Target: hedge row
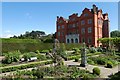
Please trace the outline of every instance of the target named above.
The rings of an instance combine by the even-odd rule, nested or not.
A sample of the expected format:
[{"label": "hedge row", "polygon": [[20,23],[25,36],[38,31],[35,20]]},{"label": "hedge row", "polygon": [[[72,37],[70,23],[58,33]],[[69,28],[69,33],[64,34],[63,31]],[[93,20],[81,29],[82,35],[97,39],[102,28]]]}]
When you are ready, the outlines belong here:
[{"label": "hedge row", "polygon": [[1,39],[3,43],[40,43],[41,41],[37,39],[20,39],[8,38],[0,38],[0,41]]},{"label": "hedge row", "polygon": [[1,72],[2,70],[2,73],[13,71],[24,69],[29,68],[40,66],[49,64],[53,63],[52,59],[51,61],[39,62],[32,63],[18,66],[14,66],[3,68],[0,69]]},{"label": "hedge row", "polygon": [[[44,50],[48,50],[53,49],[53,43],[5,43],[7,42],[4,43],[3,41],[2,46],[2,52],[4,53],[12,51],[20,50],[22,52],[29,52],[39,50],[40,51]],[[72,43],[74,44],[65,44],[66,49],[68,50],[72,50],[74,48],[80,48],[81,45],[80,44],[76,44]]]},{"label": "hedge row", "polygon": [[80,58],[80,55],[75,55],[77,56],[73,56],[67,57],[68,60],[72,60],[78,58]]}]

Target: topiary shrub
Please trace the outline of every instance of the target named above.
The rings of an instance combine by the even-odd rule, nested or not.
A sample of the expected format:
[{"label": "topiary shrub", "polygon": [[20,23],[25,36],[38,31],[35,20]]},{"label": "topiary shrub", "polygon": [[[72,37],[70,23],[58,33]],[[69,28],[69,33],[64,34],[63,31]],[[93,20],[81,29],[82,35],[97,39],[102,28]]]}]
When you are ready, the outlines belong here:
[{"label": "topiary shrub", "polygon": [[92,53],[93,53],[97,52],[96,48],[92,47],[90,49],[89,47],[89,52]]},{"label": "topiary shrub", "polygon": [[87,59],[87,63],[93,65],[95,64],[93,60],[89,59]]},{"label": "topiary shrub", "polygon": [[113,67],[113,63],[109,61],[108,63],[107,61],[107,68],[112,68]]},{"label": "topiary shrub", "polygon": [[100,75],[100,69],[98,67],[94,67],[93,70],[93,74]]},{"label": "topiary shrub", "polygon": [[103,52],[103,49],[100,47],[98,47],[97,50],[99,52]]},{"label": "topiary shrub", "polygon": [[105,65],[106,62],[105,61],[107,60],[100,58],[97,60],[97,64],[104,65]]},{"label": "topiary shrub", "polygon": [[76,57],[75,60],[75,62],[78,62],[79,60],[80,59]]}]

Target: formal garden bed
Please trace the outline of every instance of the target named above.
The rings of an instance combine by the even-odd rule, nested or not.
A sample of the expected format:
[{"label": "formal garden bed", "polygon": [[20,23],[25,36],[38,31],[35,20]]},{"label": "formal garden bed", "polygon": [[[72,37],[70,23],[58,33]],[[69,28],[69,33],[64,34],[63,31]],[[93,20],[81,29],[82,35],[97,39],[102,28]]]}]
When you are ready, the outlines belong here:
[{"label": "formal garden bed", "polygon": [[23,78],[30,78],[28,79],[33,78],[33,79],[44,78],[52,78],[56,79],[59,78],[57,79],[63,78],[68,79],[69,78],[73,79],[78,78],[85,78],[83,79],[90,78],[99,78],[99,74],[98,74],[97,74],[98,73],[100,72],[98,71],[97,73],[96,73],[96,68],[95,70],[94,68],[93,73],[88,72],[90,71],[80,69],[76,67],[72,66],[74,67],[70,67],[63,65],[59,65],[61,66],[56,66],[44,67],[40,67],[36,69],[33,69],[28,71],[24,70],[25,71],[19,71],[15,72],[13,76],[8,76],[4,78],[18,78],[16,79]]},{"label": "formal garden bed", "polygon": [[108,53],[110,54],[102,54],[98,56],[94,57],[88,57],[87,62],[89,63],[87,64],[95,65],[99,65],[107,67],[107,68],[111,68],[119,64],[120,62],[119,60],[120,56],[114,54]]},{"label": "formal garden bed", "polygon": [[47,61],[43,61],[39,62],[41,61],[36,62],[32,62],[24,64],[16,65],[10,66],[0,67],[0,71],[2,71],[2,73],[14,71],[25,69],[30,68],[38,67],[39,66],[43,66],[48,64],[52,64],[54,62],[51,60],[45,60]]}]

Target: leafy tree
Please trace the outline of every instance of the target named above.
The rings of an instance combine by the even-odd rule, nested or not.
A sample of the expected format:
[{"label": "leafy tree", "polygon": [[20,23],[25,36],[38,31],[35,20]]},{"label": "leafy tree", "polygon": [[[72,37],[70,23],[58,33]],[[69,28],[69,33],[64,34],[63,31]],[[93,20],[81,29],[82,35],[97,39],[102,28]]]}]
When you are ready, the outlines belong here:
[{"label": "leafy tree", "polygon": [[116,30],[114,32],[113,30],[110,34],[111,37],[120,37],[120,31]]},{"label": "leafy tree", "polygon": [[[108,47],[116,45],[114,46],[119,49],[117,50],[120,51],[120,38],[118,37],[114,38],[100,38],[99,40],[103,45],[107,46],[107,50],[108,48]],[[111,44],[111,45],[110,46],[110,44]],[[112,49],[112,48],[111,47],[111,49]]]}]

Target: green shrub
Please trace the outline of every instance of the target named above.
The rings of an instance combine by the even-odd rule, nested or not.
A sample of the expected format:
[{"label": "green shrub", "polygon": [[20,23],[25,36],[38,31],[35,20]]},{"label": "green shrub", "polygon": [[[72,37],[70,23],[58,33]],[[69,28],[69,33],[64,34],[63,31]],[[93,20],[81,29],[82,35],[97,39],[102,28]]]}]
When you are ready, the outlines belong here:
[{"label": "green shrub", "polygon": [[46,60],[47,59],[45,55],[38,54],[36,55],[38,60]]},{"label": "green shrub", "polygon": [[80,59],[76,57],[75,60],[75,62],[78,62],[79,60]]},{"label": "green shrub", "polygon": [[96,68],[93,68],[93,74],[100,75],[100,69],[98,67],[94,67]]},{"label": "green shrub", "polygon": [[35,53],[39,54],[41,52],[38,50],[36,50]]},{"label": "green shrub", "polygon": [[49,50],[42,50],[41,53],[49,53]]},{"label": "green shrub", "polygon": [[95,64],[93,60],[89,59],[87,59],[87,63],[90,64],[94,65]]},{"label": "green shrub", "polygon": [[90,49],[89,47],[89,52],[92,53],[93,53],[97,52],[96,48],[92,47]]},{"label": "green shrub", "polygon": [[97,60],[97,64],[104,65],[105,65],[106,61],[106,60],[102,58],[98,58]]},{"label": "green shrub", "polygon": [[103,52],[103,49],[100,47],[98,47],[97,50],[99,52]]},{"label": "green shrub", "polygon": [[76,58],[80,58],[80,55],[75,55],[77,56],[72,56],[68,57],[68,60],[71,60]]},{"label": "green shrub", "polygon": [[112,68],[113,67],[113,63],[109,61],[107,63],[107,68]]},{"label": "green shrub", "polygon": [[25,65],[15,66],[4,68],[5,67],[1,68],[0,67],[0,71],[2,71],[2,73],[13,71],[24,69],[38,66],[48,64],[50,64],[54,61],[48,61],[44,62],[41,62],[28,64]]}]

